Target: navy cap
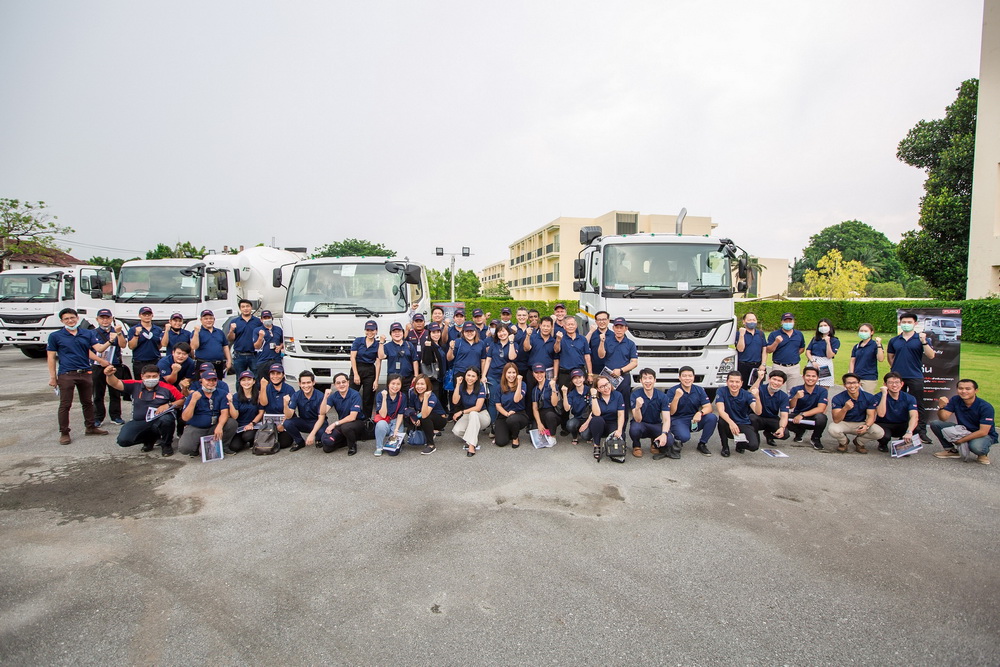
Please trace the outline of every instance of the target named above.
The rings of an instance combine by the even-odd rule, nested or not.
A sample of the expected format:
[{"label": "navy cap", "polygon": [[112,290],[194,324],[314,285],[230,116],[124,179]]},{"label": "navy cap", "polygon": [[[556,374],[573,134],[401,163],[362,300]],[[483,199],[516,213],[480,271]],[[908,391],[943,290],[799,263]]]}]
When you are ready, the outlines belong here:
[{"label": "navy cap", "polygon": [[403,331],[404,327],[403,329],[403,325],[397,322],[393,322],[390,326],[390,332],[395,331]]},{"label": "navy cap", "polygon": [[212,310],[206,309],[202,311],[201,312],[200,316],[202,317],[207,316],[213,316],[214,318],[214,313]]},{"label": "navy cap", "polygon": [[570,374],[571,377],[581,377],[585,376],[584,370],[580,369],[573,369]]},{"label": "navy cap", "polygon": [[492,319],[490,323],[490,326],[495,328],[497,327],[501,324],[500,320],[496,319]]},{"label": "navy cap", "polygon": [[140,315],[145,314],[153,314],[153,309],[147,306],[145,306],[140,308],[138,312]]},{"label": "navy cap", "polygon": [[364,326],[365,330],[378,330],[378,323],[374,320],[367,320]]},{"label": "navy cap", "polygon": [[784,313],[781,318],[783,320],[790,319],[794,320],[795,318],[793,314],[789,312],[790,313]]},{"label": "navy cap", "polygon": [[454,316],[457,317],[465,317],[465,313],[463,309],[458,309],[457,311],[456,309]]},{"label": "navy cap", "polygon": [[214,369],[214,365],[212,363],[208,362],[203,362],[198,366],[198,370],[201,371],[209,370]]},{"label": "navy cap", "polygon": [[537,363],[539,364],[534,364],[531,368],[533,373],[534,372],[540,372],[544,373],[546,370],[546,366],[543,364]]},{"label": "navy cap", "polygon": [[554,306],[553,310],[557,310],[561,308],[561,309],[566,310],[566,306],[562,303],[558,303]]},{"label": "navy cap", "polygon": [[217,380],[218,377],[214,370],[207,370],[203,372],[200,376],[202,380]]},{"label": "navy cap", "polygon": [[613,320],[612,324],[613,326],[622,325],[627,326],[627,322],[625,318],[623,317],[618,317]]},{"label": "navy cap", "polygon": [[239,376],[239,379],[250,378],[250,379],[254,379],[254,373],[248,370],[241,372]]},{"label": "navy cap", "polygon": [[482,316],[484,315],[484,311],[481,309],[476,308],[473,312],[473,317],[477,317]]},{"label": "navy cap", "polygon": [[110,309],[100,309],[97,313],[98,318],[99,317],[104,317],[102,316],[112,317],[113,315]]},{"label": "navy cap", "polygon": [[463,331],[477,331],[477,328],[475,324],[466,322],[463,327]]},{"label": "navy cap", "polygon": [[425,321],[425,316],[421,313],[415,313],[412,318],[413,321]]},{"label": "navy cap", "polygon": [[276,363],[275,364],[271,364],[269,368],[269,373],[274,372],[279,372],[284,373],[283,365]]},{"label": "navy cap", "polygon": [[265,310],[261,312],[260,317],[261,319],[270,318],[274,319],[273,318],[272,312],[269,310]]},{"label": "navy cap", "polygon": [[511,308],[505,307],[501,309],[501,314],[504,315],[502,314],[510,315],[512,311],[511,312]]},{"label": "navy cap", "polygon": [[442,329],[441,324],[436,322],[433,322],[428,325],[428,331],[441,331]]},{"label": "navy cap", "polygon": [[181,313],[177,313],[175,312],[170,316],[170,320],[176,319],[180,319],[183,320],[184,318],[182,314]]}]

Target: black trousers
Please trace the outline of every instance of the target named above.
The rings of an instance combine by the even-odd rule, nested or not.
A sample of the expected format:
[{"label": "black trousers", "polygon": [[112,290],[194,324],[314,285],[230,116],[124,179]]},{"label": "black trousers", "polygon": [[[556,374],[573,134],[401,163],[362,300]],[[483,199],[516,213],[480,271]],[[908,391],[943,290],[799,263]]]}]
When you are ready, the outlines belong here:
[{"label": "black trousers", "polygon": [[[93,396],[95,412],[95,420],[99,422],[104,421],[107,416],[113,420],[122,418],[122,393],[108,385],[102,366],[96,365],[92,367],[93,373]],[[124,365],[119,364],[115,366],[116,370],[115,376],[120,379],[126,379],[125,375],[126,371]],[[104,400],[106,392],[108,396],[108,407],[105,407]]]},{"label": "black trousers", "polygon": [[375,365],[358,361],[356,364],[361,382],[358,384],[353,383],[353,374],[352,372],[351,384],[352,388],[359,392],[362,397],[362,406],[364,414],[369,415],[374,414],[373,409],[375,394],[373,386],[376,379],[375,370]]},{"label": "black trousers", "polygon": [[788,426],[789,430],[797,437],[802,437],[807,429],[813,431],[811,439],[814,442],[819,442],[828,424],[828,417],[823,412],[815,415],[804,418],[816,421],[814,426],[798,424],[794,424],[790,419]]},{"label": "black trousers", "polygon": [[252,448],[255,441],[257,431],[252,429],[237,433],[236,433],[230,444],[230,449],[235,452],[237,452]]},{"label": "black trousers", "polygon": [[926,412],[923,403],[923,396],[925,381],[923,377],[919,378],[903,378],[903,390],[912,395],[916,400],[918,408],[918,424],[915,432],[921,436],[921,440],[928,441],[927,432]]},{"label": "black trousers", "polygon": [[[746,449],[750,451],[758,451],[760,444],[757,432],[751,425],[739,425],[740,432],[747,437]],[[729,439],[734,437],[729,426],[728,422],[720,419],[718,425],[718,431],[723,448],[727,447]]]},{"label": "black trousers", "polygon": [[[760,431],[764,431],[766,440],[774,437],[774,433],[780,428],[780,419],[776,417],[766,417],[753,414],[750,416],[751,422],[751,426],[757,433],[758,442],[760,438]],[[782,439],[787,439],[787,430]]]},{"label": "black trousers", "polygon": [[434,445],[434,434],[435,430],[441,430],[447,425],[448,421],[444,415],[433,412],[427,417],[419,419],[419,423],[414,426],[424,433],[427,444]]},{"label": "black trousers", "polygon": [[[325,425],[320,431],[323,451],[329,453],[345,445],[352,449],[356,449],[356,444],[359,437],[363,435],[365,431],[365,425],[363,420],[356,419],[353,421],[339,424],[331,433],[327,433]],[[283,431],[279,435],[279,443],[281,442],[280,436],[285,435],[288,439],[288,447],[292,442],[291,436]]]},{"label": "black trousers", "polygon": [[505,417],[501,414],[498,414],[495,426],[495,441],[497,446],[505,446],[512,443],[513,440],[518,439],[521,430],[525,428],[531,422],[525,412],[517,412]]},{"label": "black trousers", "polygon": [[753,370],[757,369],[764,364],[759,363],[740,361],[737,366],[737,369],[743,379],[744,387],[748,387],[750,375]]},{"label": "black trousers", "polygon": [[891,423],[877,422],[883,429],[885,434],[878,442],[879,446],[887,446],[890,440],[902,438],[906,431],[909,424],[909,421],[901,423]]},{"label": "black trousers", "polygon": [[537,425],[539,429],[543,428],[548,430],[551,434],[555,435],[560,424],[560,418],[556,408],[541,408],[539,411],[539,416],[542,422],[543,423]]}]

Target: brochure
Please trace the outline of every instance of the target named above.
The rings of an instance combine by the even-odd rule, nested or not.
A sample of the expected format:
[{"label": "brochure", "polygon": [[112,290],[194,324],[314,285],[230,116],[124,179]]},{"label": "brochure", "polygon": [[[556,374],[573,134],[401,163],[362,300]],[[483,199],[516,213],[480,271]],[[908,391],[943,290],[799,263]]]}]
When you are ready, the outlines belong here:
[{"label": "brochure", "polygon": [[537,429],[530,429],[529,434],[533,445],[536,449],[552,447],[556,444],[556,439],[546,431],[540,431]]},{"label": "brochure", "polygon": [[914,434],[912,437],[912,443],[908,444],[902,439],[898,439],[890,441],[889,445],[892,458],[901,458],[915,453],[923,448],[922,442],[919,435]]},{"label": "brochure", "polygon": [[264,425],[268,424],[281,425],[285,419],[285,416],[282,414],[269,414],[265,413],[260,424]]},{"label": "brochure", "polygon": [[774,458],[788,458],[789,456],[780,450],[771,448],[766,448],[762,450],[767,456]]},{"label": "brochure", "polygon": [[145,421],[149,422],[153,421],[162,415],[174,410],[172,405],[165,410],[157,414],[157,407],[149,407],[147,410]]},{"label": "brochure", "polygon": [[224,453],[221,439],[218,438],[214,435],[207,435],[200,438],[200,446],[203,463],[204,462],[224,459]]},{"label": "brochure", "polygon": [[614,389],[617,389],[624,379],[623,375],[616,377],[606,368],[601,371],[600,376],[608,379]]}]

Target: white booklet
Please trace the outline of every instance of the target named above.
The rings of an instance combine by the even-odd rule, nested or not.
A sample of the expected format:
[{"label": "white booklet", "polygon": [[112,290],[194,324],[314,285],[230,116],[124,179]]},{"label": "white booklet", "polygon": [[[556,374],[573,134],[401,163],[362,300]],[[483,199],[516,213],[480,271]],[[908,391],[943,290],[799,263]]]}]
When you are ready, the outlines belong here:
[{"label": "white booklet", "polygon": [[224,453],[221,439],[218,438],[214,435],[207,435],[200,438],[200,445],[202,460],[204,462],[224,459]]},{"label": "white booklet", "polygon": [[767,456],[774,458],[788,458],[788,455],[778,449],[766,448],[762,450]]},{"label": "white booklet", "polygon": [[150,422],[169,412],[173,411],[173,406],[170,406],[165,410],[157,414],[157,407],[149,407],[147,410],[145,421]]},{"label": "white booklet", "polygon": [[919,435],[914,434],[912,437],[912,443],[908,444],[902,439],[893,440],[889,443],[891,458],[900,458],[914,453],[920,450],[923,446]]}]

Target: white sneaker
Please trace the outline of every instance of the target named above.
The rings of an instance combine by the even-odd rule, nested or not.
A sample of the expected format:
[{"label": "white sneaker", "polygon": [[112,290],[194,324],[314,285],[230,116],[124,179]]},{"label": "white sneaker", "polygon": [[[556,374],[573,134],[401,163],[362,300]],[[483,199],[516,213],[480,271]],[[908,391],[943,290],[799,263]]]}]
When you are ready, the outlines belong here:
[{"label": "white sneaker", "polygon": [[375,456],[381,456],[383,452],[383,450],[381,449],[376,449],[374,453]]}]

